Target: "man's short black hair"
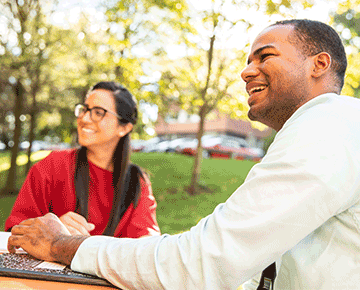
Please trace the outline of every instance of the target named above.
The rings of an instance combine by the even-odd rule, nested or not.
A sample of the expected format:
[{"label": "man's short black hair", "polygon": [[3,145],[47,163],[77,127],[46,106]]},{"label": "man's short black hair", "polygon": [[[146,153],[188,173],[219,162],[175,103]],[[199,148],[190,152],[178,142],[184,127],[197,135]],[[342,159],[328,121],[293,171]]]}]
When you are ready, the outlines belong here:
[{"label": "man's short black hair", "polygon": [[296,45],[302,49],[302,52],[307,56],[315,55],[321,52],[326,52],[330,55],[332,60],[331,69],[336,75],[339,88],[341,90],[344,84],[344,80],[347,63],[346,53],[342,42],[337,32],[330,26],[324,23],[318,21],[303,19],[293,19],[280,21],[270,26],[283,25],[292,25],[294,28],[294,34],[291,36],[295,37],[294,41]]}]

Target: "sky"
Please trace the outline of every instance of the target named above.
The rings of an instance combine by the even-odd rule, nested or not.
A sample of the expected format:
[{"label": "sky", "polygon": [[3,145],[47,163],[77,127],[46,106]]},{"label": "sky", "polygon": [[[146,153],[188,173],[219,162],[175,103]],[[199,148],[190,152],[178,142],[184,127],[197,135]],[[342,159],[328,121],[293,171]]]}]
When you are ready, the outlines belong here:
[{"label": "sky", "polygon": [[[243,26],[239,25],[233,29],[222,34],[223,39],[217,42],[217,48],[234,48],[242,49],[248,44],[252,42],[257,34],[264,28],[274,21],[281,20],[279,16],[275,15],[271,17],[266,16],[262,11],[257,11],[255,8],[251,9],[233,9],[233,6],[226,11],[229,18],[236,19],[241,16],[254,23],[253,28],[246,32]],[[103,10],[97,7],[101,2],[101,0],[62,0],[59,4],[59,9],[52,20],[54,24],[63,25],[68,20],[70,25],[78,20],[79,13],[86,11],[94,16],[97,21],[93,26],[94,30],[99,29],[99,23],[105,20]],[[329,18],[330,12],[335,11],[337,6],[338,1],[314,0],[314,7],[304,10],[300,9],[297,18],[304,18],[328,22]],[[179,45],[169,43],[167,47],[167,51],[170,59],[182,58],[185,50]],[[188,0],[189,6],[194,12],[208,8],[210,8],[211,1],[207,0]],[[137,52],[146,56],[146,49]],[[273,0],[274,3],[281,3],[281,0]]]},{"label": "sky", "polygon": [[[102,10],[97,7],[103,1],[99,0],[60,0],[57,18],[59,25],[67,16],[70,20],[70,22],[75,22],[78,18],[78,14],[82,11],[87,11],[91,13],[97,13],[97,17],[99,20],[103,19]],[[298,18],[305,18],[328,22],[329,18],[329,12],[336,10],[337,4],[339,0],[332,1],[324,0],[314,0],[314,7],[304,10],[299,9]],[[227,11],[230,17],[236,18],[240,14],[244,14],[241,16],[250,20],[252,19],[256,19],[255,25],[256,29],[266,26],[269,22],[268,18],[264,16],[262,12],[252,9],[244,11],[234,10],[233,7]],[[203,9],[210,8],[209,3],[212,1],[206,0],[188,0],[190,8],[198,11]],[[281,2],[281,0],[272,0],[274,3]],[[279,20],[276,16],[272,20]]]}]

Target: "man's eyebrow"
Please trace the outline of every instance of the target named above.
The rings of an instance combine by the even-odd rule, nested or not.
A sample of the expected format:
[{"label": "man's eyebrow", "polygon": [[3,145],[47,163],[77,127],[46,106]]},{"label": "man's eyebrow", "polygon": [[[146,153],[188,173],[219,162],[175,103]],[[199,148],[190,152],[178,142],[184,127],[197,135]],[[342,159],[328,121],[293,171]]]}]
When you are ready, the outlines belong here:
[{"label": "man's eyebrow", "polygon": [[[262,47],[261,47],[254,51],[252,55],[254,56],[258,56],[262,51],[268,48],[276,48],[272,45],[266,45]],[[251,61],[250,62],[250,58],[248,58],[248,60],[247,64],[249,65]]]}]

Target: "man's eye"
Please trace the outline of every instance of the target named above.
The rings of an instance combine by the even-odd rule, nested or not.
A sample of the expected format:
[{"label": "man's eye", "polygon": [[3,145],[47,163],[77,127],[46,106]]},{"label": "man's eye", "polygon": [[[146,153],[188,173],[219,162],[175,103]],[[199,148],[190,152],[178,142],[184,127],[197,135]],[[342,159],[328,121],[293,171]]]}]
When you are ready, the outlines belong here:
[{"label": "man's eye", "polygon": [[273,55],[274,54],[268,53],[264,53],[266,54],[262,54],[260,57],[261,61],[265,60],[266,58]]}]

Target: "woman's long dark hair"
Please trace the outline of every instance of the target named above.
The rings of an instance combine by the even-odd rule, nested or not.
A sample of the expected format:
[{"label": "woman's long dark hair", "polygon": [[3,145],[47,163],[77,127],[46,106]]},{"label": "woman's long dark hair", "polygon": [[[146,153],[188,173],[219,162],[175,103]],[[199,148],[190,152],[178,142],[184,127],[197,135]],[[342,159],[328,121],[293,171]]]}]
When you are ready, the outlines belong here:
[{"label": "woman's long dark hair", "polygon": [[[113,204],[108,223],[102,235],[113,236],[116,228],[123,215],[132,202],[136,208],[140,192],[140,175],[143,179],[143,174],[140,168],[136,165],[130,163],[130,132],[119,140],[112,157],[113,167],[113,177],[112,181],[114,192]],[[90,92],[99,89],[103,89],[112,92],[116,106],[116,113],[123,118],[118,122],[123,126],[129,122],[135,125],[137,120],[137,110],[136,101],[127,89],[114,82],[100,82],[91,88]],[[75,186],[77,206],[76,211],[87,219],[88,215],[89,168],[86,151],[87,147],[82,147],[77,151],[75,173]]]}]

